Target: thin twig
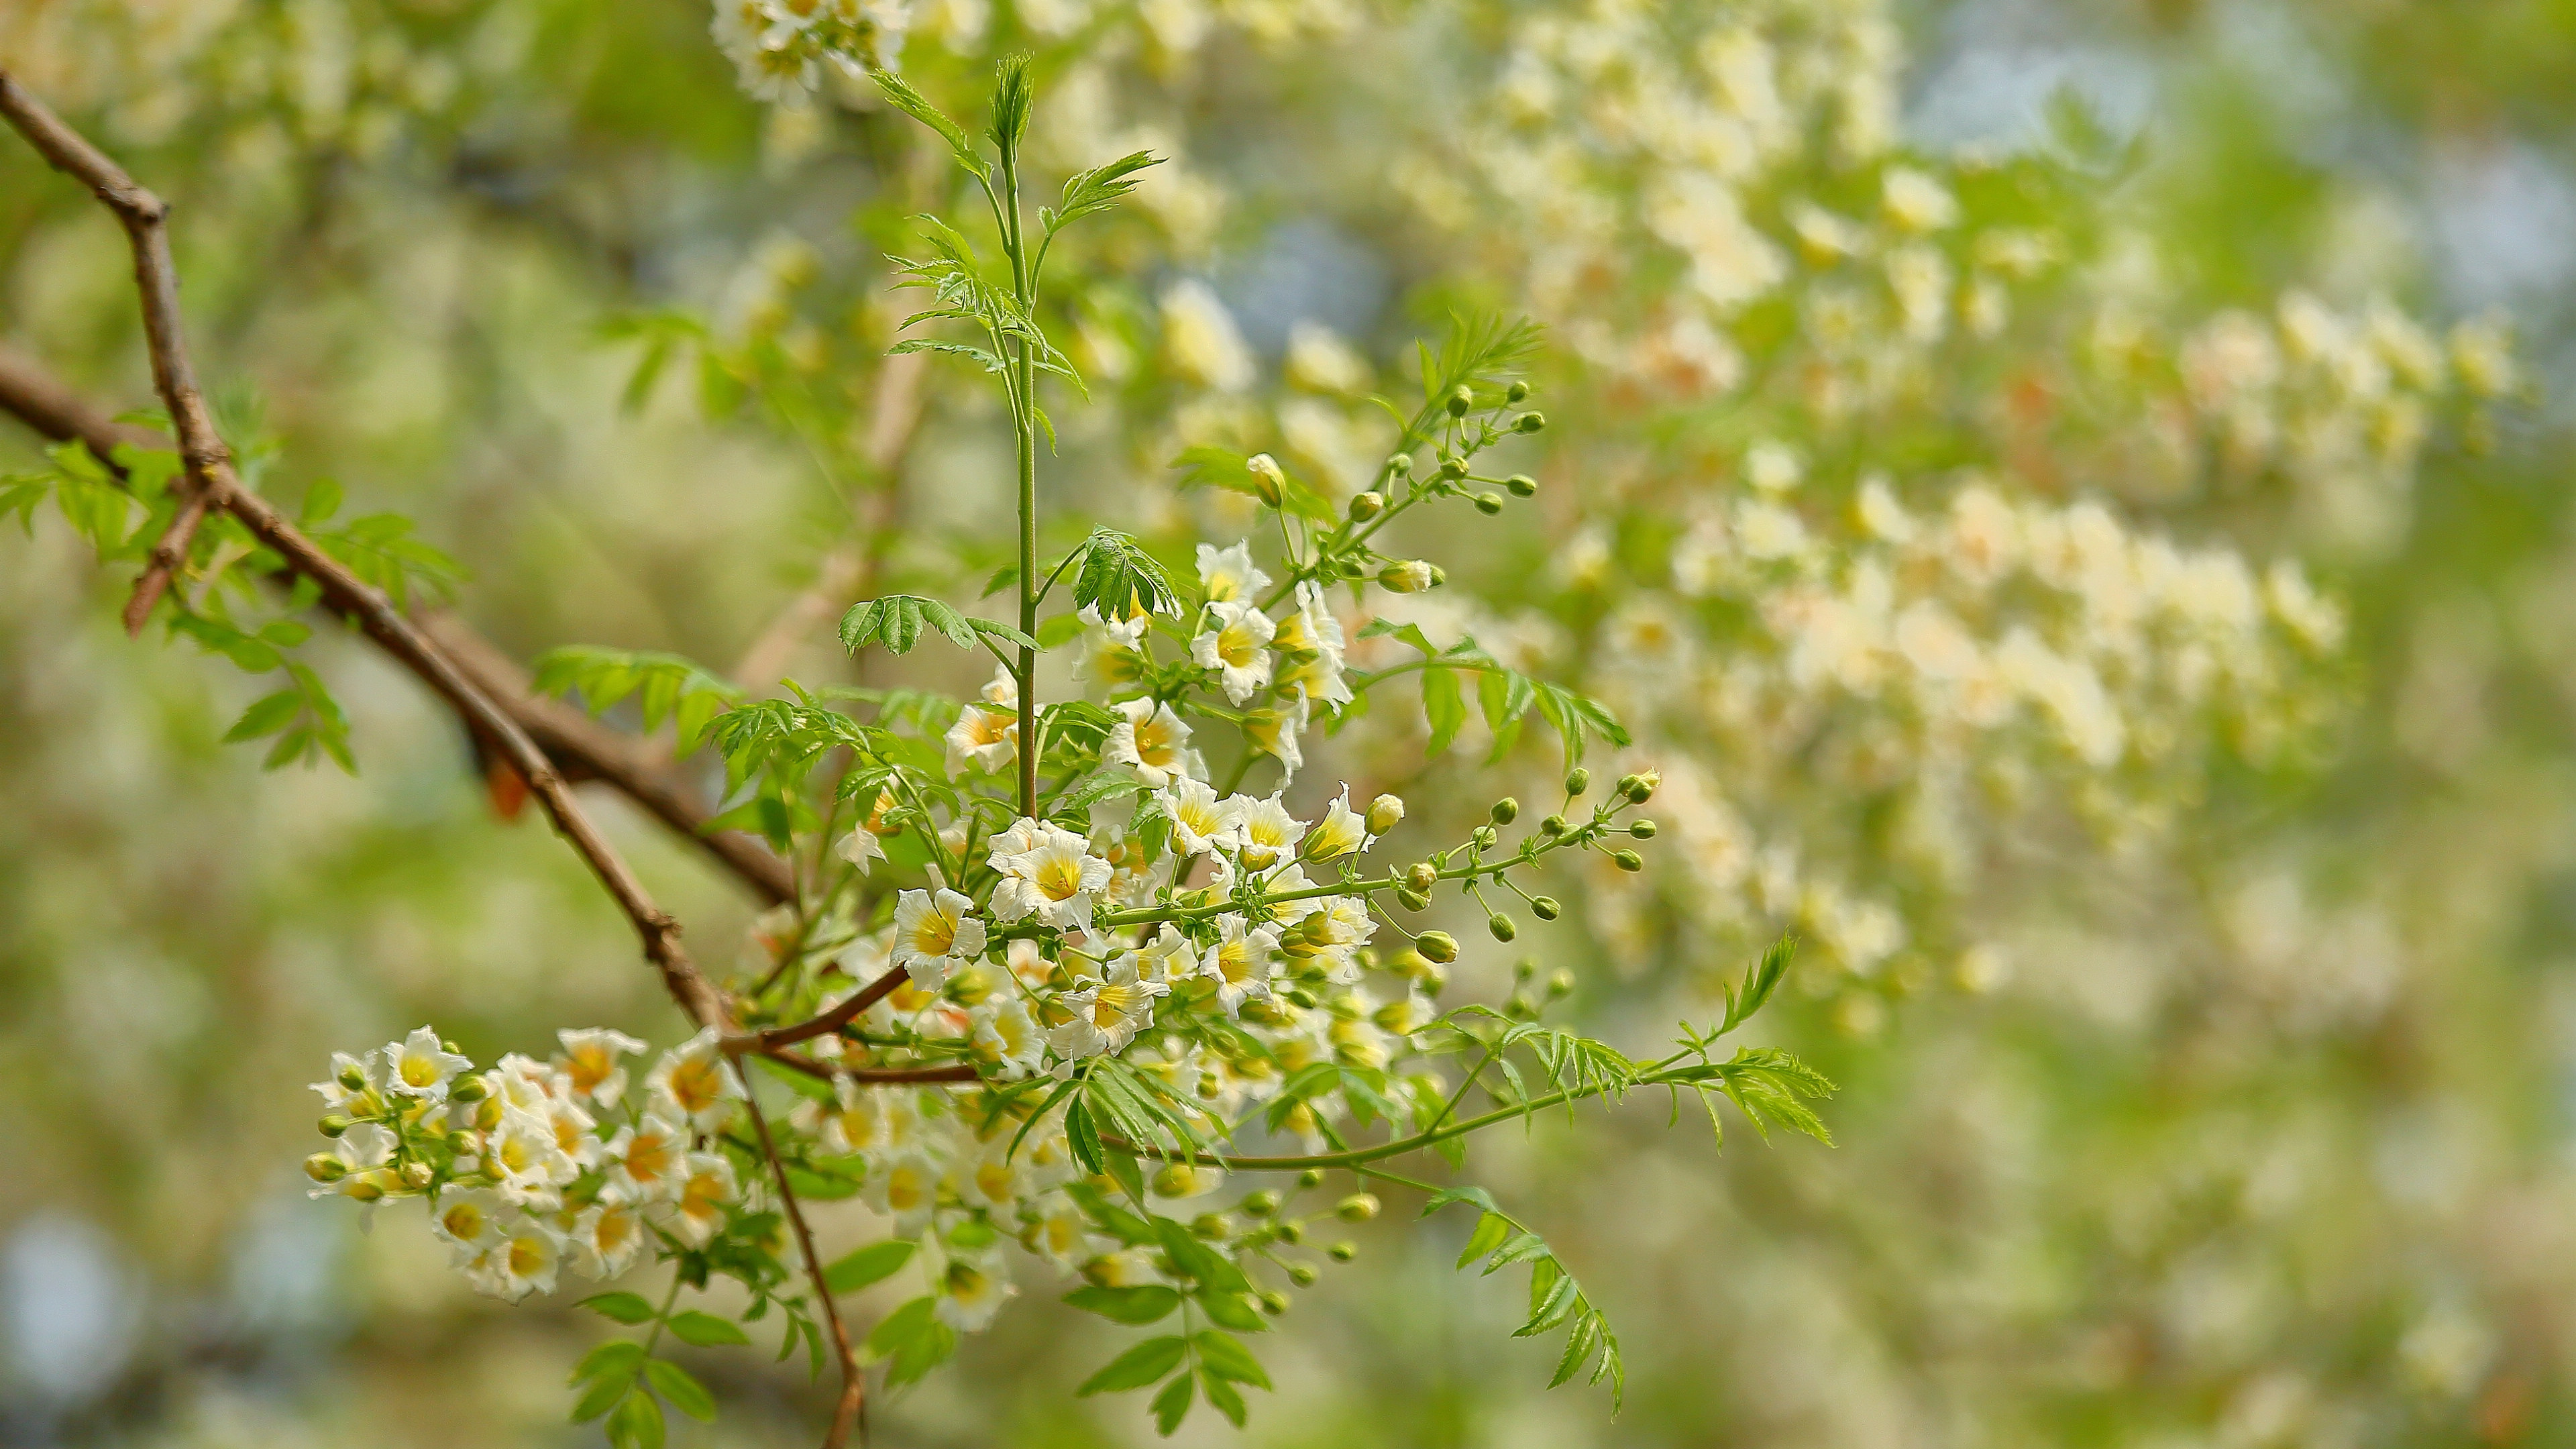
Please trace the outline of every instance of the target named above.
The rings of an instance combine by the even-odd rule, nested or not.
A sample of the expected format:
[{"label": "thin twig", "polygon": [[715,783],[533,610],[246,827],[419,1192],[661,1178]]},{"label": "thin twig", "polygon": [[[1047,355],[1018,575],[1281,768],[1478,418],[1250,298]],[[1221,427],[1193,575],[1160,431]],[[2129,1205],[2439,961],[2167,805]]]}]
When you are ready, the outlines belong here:
[{"label": "thin twig", "polygon": [[698,971],[681,944],[679,924],[660,908],[580,806],[561,773],[517,723],[406,618],[390,600],[316,545],[267,503],[239,486],[198,393],[177,326],[175,275],[161,234],[162,204],[21,87],[6,71],[0,71],[0,116],[5,116],[51,164],[85,184],[125,222],[133,247],[155,380],[175,426],[192,483],[208,507],[224,509],[296,571],[318,585],[323,603],[349,618],[454,706],[473,727],[490,739],[543,803],[558,833],[567,838],[633,924],[646,955],[683,1011],[700,1024],[730,1028],[732,1016],[724,996]]},{"label": "thin twig", "polygon": [[[453,614],[428,611],[414,621],[487,696],[508,713],[570,780],[596,779],[615,788],[715,860],[770,905],[786,900],[790,893],[786,863],[751,835],[705,829],[713,815],[696,785],[657,746],[613,730],[570,704],[530,693],[526,672],[506,653]],[[81,442],[110,474],[122,481],[126,471],[112,456],[121,444],[148,451],[167,451],[168,441],[162,434],[119,423],[20,353],[0,346],[0,408],[48,440]],[[481,743],[496,757],[499,747],[485,736]]]},{"label": "thin twig", "polygon": [[800,1024],[762,1031],[750,1038],[764,1048],[782,1047],[835,1032],[904,984],[908,977],[907,968],[898,966],[889,970],[832,1008]]},{"label": "thin twig", "polygon": [[725,1043],[727,1050],[744,1051],[817,1080],[847,1079],[862,1085],[915,1085],[960,1084],[981,1080],[981,1074],[972,1063],[886,1067],[836,1066],[778,1048],[761,1046],[750,1037],[735,1037]]},{"label": "thin twig", "polygon": [[771,1171],[784,1213],[795,1233],[813,1290],[832,1335],[843,1376],[843,1389],[822,1449],[842,1449],[864,1405],[864,1373],[832,1295],[810,1231],[755,1095],[745,1090],[745,1104]]}]

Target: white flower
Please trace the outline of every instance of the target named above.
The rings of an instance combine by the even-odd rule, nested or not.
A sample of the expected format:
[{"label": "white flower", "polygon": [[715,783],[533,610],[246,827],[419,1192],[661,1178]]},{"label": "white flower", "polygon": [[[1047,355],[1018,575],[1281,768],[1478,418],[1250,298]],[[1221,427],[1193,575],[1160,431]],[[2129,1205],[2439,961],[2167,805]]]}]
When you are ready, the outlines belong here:
[{"label": "white flower", "polygon": [[1292,325],[1286,357],[1286,372],[1290,382],[1316,392],[1356,395],[1366,391],[1370,381],[1370,365],[1332,330],[1314,322],[1302,320]]},{"label": "white flower", "polygon": [[[331,1073],[325,1080],[309,1084],[311,1089],[323,1097],[327,1110],[337,1110],[372,1088],[381,1089],[384,1084],[383,1058],[374,1052],[364,1061],[345,1052],[333,1052],[330,1063]],[[342,1078],[348,1075],[357,1075],[361,1080],[360,1085],[351,1088]]]},{"label": "white flower", "polygon": [[686,1172],[674,1201],[672,1229],[692,1246],[704,1246],[723,1224],[726,1209],[739,1195],[732,1162],[719,1153],[693,1152],[686,1159]]},{"label": "white flower", "polygon": [[997,997],[973,1009],[973,1053],[980,1063],[995,1068],[994,1074],[1002,1080],[1016,1080],[1026,1076],[1041,1064],[1045,1042],[1037,1022],[1024,1004],[1015,997]]},{"label": "white flower", "polygon": [[1296,611],[1276,624],[1271,647],[1282,656],[1285,667],[1278,672],[1278,683],[1297,688],[1305,699],[1337,706],[1350,703],[1353,697],[1344,676],[1346,638],[1341,623],[1328,608],[1322,588],[1310,581],[1298,585]]},{"label": "white flower", "polygon": [[560,1206],[560,1189],[579,1175],[579,1166],[562,1150],[550,1115],[508,1108],[490,1138],[484,1157],[485,1170],[496,1177],[499,1194],[510,1202],[535,1211],[551,1211]]},{"label": "white flower", "polygon": [[1220,941],[1201,958],[1200,974],[1218,985],[1218,1001],[1229,1016],[1236,1014],[1244,1000],[1268,998],[1276,971],[1277,930],[1269,926],[1251,926],[1243,915],[1231,913],[1219,916]]},{"label": "white flower", "polygon": [[958,1255],[949,1259],[939,1278],[939,1294],[934,1310],[941,1321],[959,1332],[979,1331],[987,1326],[1005,1301],[1017,1291],[1006,1277],[999,1254]]},{"label": "white flower", "polygon": [[1247,743],[1258,752],[1268,754],[1280,760],[1283,766],[1282,786],[1302,767],[1301,736],[1309,721],[1309,704],[1303,692],[1292,696],[1288,708],[1269,708],[1248,712],[1243,722]]},{"label": "white flower", "polygon": [[445,1049],[434,1029],[425,1025],[412,1031],[403,1041],[389,1043],[383,1050],[386,1086],[392,1093],[435,1101],[445,1100],[452,1077],[472,1067],[471,1059]]},{"label": "white flower", "polygon": [[1043,924],[1058,929],[1089,931],[1095,896],[1108,885],[1113,871],[1110,862],[1090,854],[1083,837],[1060,827],[1023,819],[994,840],[990,862],[1003,876],[992,897],[991,908],[996,919],[1008,923],[1035,914]]},{"label": "white flower", "polygon": [[1009,1149],[1009,1138],[1005,1136],[959,1162],[950,1175],[950,1184],[961,1202],[994,1210],[1008,1210],[1030,1190],[1025,1160],[1014,1156]]},{"label": "white flower", "polygon": [[[1329,806],[1324,819],[1304,840],[1299,853],[1302,859],[1323,862],[1360,849],[1367,843],[1369,834],[1366,821],[1349,806],[1349,788],[1347,783]],[[1396,810],[1400,820],[1400,804]]]},{"label": "white flower", "polygon": [[1249,386],[1255,378],[1254,359],[1229,312],[1208,285],[1195,279],[1184,279],[1165,290],[1161,298],[1164,350],[1174,369],[1186,379],[1222,392],[1238,392]]},{"label": "white flower", "polygon": [[605,1147],[603,1195],[613,1201],[640,1204],[662,1201],[675,1194],[684,1180],[690,1137],[688,1128],[649,1113],[636,1124],[621,1128]]},{"label": "white flower", "polygon": [[623,1097],[628,1075],[619,1060],[622,1055],[644,1051],[646,1043],[611,1029],[595,1028],[583,1030],[563,1029],[557,1034],[565,1052],[560,1067],[574,1095],[586,1096],[603,1105],[613,1105]]},{"label": "white flower", "polygon": [[1169,922],[1162,925],[1155,939],[1139,947],[1132,954],[1136,959],[1140,976],[1147,980],[1176,981],[1195,975],[1198,969],[1197,952],[1191,941]]},{"label": "white flower", "polygon": [[902,966],[913,981],[926,990],[938,990],[966,963],[982,955],[987,940],[984,922],[973,914],[973,900],[956,891],[942,887],[935,893],[919,889],[900,892],[895,917],[891,964]]},{"label": "white flower", "polygon": [[574,1221],[571,1238],[576,1270],[593,1279],[608,1279],[622,1272],[635,1261],[651,1237],[639,1209],[629,1204],[602,1201],[583,1211]]},{"label": "white flower", "polygon": [[1254,600],[1212,602],[1208,607],[1209,626],[1192,640],[1193,660],[1203,668],[1218,670],[1229,702],[1240,705],[1271,682],[1272,660],[1266,649],[1277,629],[1272,620],[1261,612]]},{"label": "white flower", "polygon": [[1196,552],[1199,577],[1210,602],[1239,602],[1252,599],[1271,584],[1271,579],[1252,562],[1249,540],[1245,540],[1221,550],[1208,543],[1198,543]]},{"label": "white flower", "polygon": [[1049,1042],[1059,1056],[1069,1061],[1122,1049],[1151,1018],[1155,1002],[1170,991],[1166,983],[1143,980],[1132,952],[1111,963],[1103,979],[1057,998],[1059,1004],[1075,1013],[1072,1019],[1054,1030]]},{"label": "white flower", "polygon": [[1000,772],[1015,762],[1018,744],[1018,716],[1015,708],[1008,711],[971,704],[962,709],[958,719],[945,735],[947,767],[952,774],[961,772],[969,766],[988,772]]},{"label": "white flower", "polygon": [[1883,176],[1882,203],[1891,221],[1906,231],[1924,232],[1946,228],[1958,220],[1959,208],[1954,197],[1934,179],[1920,171],[1905,167],[1890,167]]},{"label": "white flower", "polygon": [[1267,799],[1245,802],[1240,808],[1238,832],[1240,840],[1239,851],[1245,866],[1255,870],[1265,869],[1289,857],[1295,850],[1308,827],[1288,812],[1280,798],[1275,794]]},{"label": "white flower", "polygon": [[1163,796],[1163,809],[1172,823],[1176,848],[1183,857],[1230,849],[1237,845],[1241,796],[1219,797],[1213,787],[1196,779],[1177,780]]},{"label": "white flower", "polygon": [[875,830],[863,825],[854,829],[835,846],[835,853],[848,864],[864,870],[868,862],[886,858],[882,843]]},{"label": "white flower", "polygon": [[665,1053],[650,1072],[646,1083],[656,1097],[676,1108],[677,1114],[698,1129],[713,1130],[732,1112],[732,1103],[743,1094],[739,1083],[722,1053],[716,1028],[708,1027],[687,1042]]},{"label": "white flower", "polygon": [[908,1149],[917,1139],[918,1117],[906,1094],[868,1087],[844,1076],[836,1082],[838,1107],[821,1113],[815,1133],[826,1151],[835,1154],[892,1152]]},{"label": "white flower", "polygon": [[868,1175],[862,1189],[867,1203],[877,1211],[894,1218],[898,1236],[915,1235],[929,1220],[937,1202],[938,1175],[927,1161],[917,1154],[906,1154],[876,1166]]},{"label": "white flower", "polygon": [[511,1224],[502,1240],[476,1259],[471,1279],[478,1291],[516,1302],[534,1292],[553,1292],[561,1264],[563,1240],[555,1230],[534,1218],[523,1217]]},{"label": "white flower", "polygon": [[557,1149],[579,1168],[596,1167],[601,1143],[594,1130],[596,1123],[592,1116],[569,1099],[553,1102],[537,1113],[551,1129]]},{"label": "white flower", "polygon": [[1204,774],[1204,766],[1196,751],[1186,748],[1193,730],[1167,705],[1149,698],[1137,698],[1112,706],[1124,717],[1112,729],[1101,749],[1104,763],[1126,766],[1138,781],[1158,789],[1179,778]]},{"label": "white flower", "polygon": [[454,1248],[456,1265],[463,1267],[499,1244],[505,1236],[511,1211],[498,1194],[486,1189],[452,1189],[438,1196],[431,1210],[431,1227],[434,1234]]}]

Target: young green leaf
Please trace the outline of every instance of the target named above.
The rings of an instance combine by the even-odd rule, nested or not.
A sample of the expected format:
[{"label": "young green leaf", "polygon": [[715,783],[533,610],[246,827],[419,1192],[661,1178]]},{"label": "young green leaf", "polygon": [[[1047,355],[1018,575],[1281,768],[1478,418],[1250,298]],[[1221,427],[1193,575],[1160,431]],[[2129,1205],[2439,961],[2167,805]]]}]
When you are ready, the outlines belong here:
[{"label": "young green leaf", "polygon": [[878,69],[870,72],[878,87],[896,107],[939,134],[950,146],[957,161],[965,169],[980,179],[990,176],[991,164],[977,152],[964,129],[924,97],[900,76],[890,70]]},{"label": "young green leaf", "polygon": [[918,1246],[913,1240],[892,1239],[857,1249],[828,1265],[825,1270],[826,1287],[835,1294],[853,1293],[890,1277],[910,1260]]},{"label": "young green leaf", "polygon": [[1182,1363],[1187,1350],[1187,1340],[1177,1335],[1166,1335],[1148,1339],[1132,1346],[1084,1382],[1076,1391],[1078,1397],[1140,1388],[1160,1381]]},{"label": "young green leaf", "polygon": [[1067,1295],[1063,1301],[1074,1307],[1103,1316],[1115,1322],[1135,1326],[1150,1324],[1170,1314],[1181,1303],[1181,1295],[1174,1289],[1157,1284],[1127,1287],[1086,1286]]},{"label": "young green leaf", "polygon": [[589,1308],[617,1322],[630,1325],[645,1322],[656,1316],[654,1306],[640,1295],[629,1292],[608,1292],[593,1295],[579,1301],[575,1306]]},{"label": "young green leaf", "polygon": [[707,1388],[678,1364],[659,1358],[648,1360],[644,1367],[644,1377],[655,1393],[679,1411],[702,1422],[713,1422],[716,1409],[714,1398]]},{"label": "young green leaf", "polygon": [[748,1343],[748,1337],[739,1326],[730,1320],[697,1310],[688,1310],[669,1318],[667,1325],[670,1332],[684,1342],[698,1346],[735,1345]]}]

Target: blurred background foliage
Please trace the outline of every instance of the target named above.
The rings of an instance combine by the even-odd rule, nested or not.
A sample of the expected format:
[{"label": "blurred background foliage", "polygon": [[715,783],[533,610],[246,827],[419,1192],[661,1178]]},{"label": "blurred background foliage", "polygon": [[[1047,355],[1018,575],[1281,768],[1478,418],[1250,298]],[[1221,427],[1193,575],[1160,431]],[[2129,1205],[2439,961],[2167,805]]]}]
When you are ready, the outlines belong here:
[{"label": "blurred background foliage", "polygon": [[[2575,1433],[2576,778],[2570,778],[2576,584],[2560,476],[2576,297],[2567,6],[2461,0],[1753,0],[1687,6],[939,0],[914,6],[902,67],[964,110],[986,54],[1038,47],[1055,172],[1149,143],[1179,159],[1059,275],[1094,408],[1058,403],[1057,527],[1099,517],[1169,541],[1243,525],[1229,498],[1169,488],[1182,446],[1272,447],[1329,494],[1385,445],[1360,394],[1407,384],[1409,340],[1458,306],[1529,310],[1551,325],[1534,505],[1419,541],[1454,577],[1417,617],[1613,699],[1672,784],[1647,886],[1574,881],[1569,920],[1522,943],[1578,973],[1577,1012],[1640,1051],[1781,928],[1807,940],[1798,990],[1766,1028],[1841,1080],[1834,1150],[1667,1131],[1654,1103],[1496,1144],[1494,1171],[1624,1330],[1627,1409],[1545,1382],[1500,1286],[1452,1275],[1455,1238],[1383,1230],[1284,1321],[1253,1443],[2323,1446],[2556,1443]],[[729,671],[799,590],[978,592],[1008,445],[969,379],[885,371],[894,312],[880,259],[944,182],[935,157],[850,88],[791,111],[745,98],[689,0],[21,0],[0,13],[0,60],[172,200],[195,348],[236,442],[275,441],[264,490],[291,501],[321,480],[412,517],[471,569],[457,608],[522,658],[565,641],[672,650]],[[575,1443],[559,1374],[600,1330],[556,1303],[507,1310],[468,1296],[424,1235],[303,1199],[309,1081],[329,1054],[432,1019],[480,1058],[595,1020],[668,1042],[678,1026],[609,907],[538,825],[498,816],[449,717],[349,639],[309,647],[353,714],[361,774],[259,768],[219,737],[261,683],[116,631],[121,585],[51,517],[0,555],[0,1444]],[[0,337],[116,409],[148,400],[122,242],[105,214],[17,145],[0,146]],[[1135,1406],[1067,1396],[1101,1349],[1036,1290],[949,1370],[874,1414],[883,1444],[1143,1442]],[[1469,761],[1413,772],[1423,726],[1409,698],[1380,698],[1300,779],[1403,788],[1423,815],[1482,813]],[[603,804],[704,957],[729,960],[753,906],[650,824]],[[796,1443],[813,1391],[745,1354],[698,1365],[736,1409],[694,1443]],[[850,675],[822,629],[750,662],[812,682]],[[2106,643],[2101,559],[2160,623]],[[1531,798],[1558,764],[1527,740],[1502,765]],[[1970,686],[1992,667],[2027,707],[1980,717]],[[1674,117],[1656,67],[1680,65],[1707,109]],[[1476,985],[1509,979],[1501,952],[1460,965]]]}]

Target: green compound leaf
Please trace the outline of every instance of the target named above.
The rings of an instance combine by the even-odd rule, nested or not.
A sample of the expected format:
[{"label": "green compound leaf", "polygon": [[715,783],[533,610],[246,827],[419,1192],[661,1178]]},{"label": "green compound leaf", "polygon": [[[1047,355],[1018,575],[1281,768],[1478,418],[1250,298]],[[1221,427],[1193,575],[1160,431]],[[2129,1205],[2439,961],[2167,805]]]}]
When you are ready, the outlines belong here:
[{"label": "green compound leaf", "polygon": [[609,1292],[594,1295],[579,1301],[575,1306],[588,1308],[622,1324],[638,1324],[652,1319],[656,1314],[653,1305],[640,1295],[629,1292]]},{"label": "green compound leaf", "polygon": [[1185,1373],[1173,1379],[1152,1401],[1151,1406],[1159,1434],[1169,1437],[1185,1419],[1193,1402],[1195,1378]]},{"label": "green compound leaf", "polygon": [[644,1377],[655,1393],[679,1411],[702,1422],[713,1422],[716,1409],[713,1395],[702,1383],[677,1364],[663,1359],[651,1359],[644,1365]]},{"label": "green compound leaf", "polygon": [[890,71],[880,69],[872,72],[872,77],[881,90],[896,107],[939,134],[948,143],[960,166],[979,178],[990,176],[990,162],[977,152],[964,128],[941,111],[900,76]]},{"label": "green compound leaf", "polygon": [[606,1427],[609,1443],[616,1449],[661,1449],[665,1439],[666,1425],[661,1405],[648,1394],[630,1391],[609,1416]]},{"label": "green compound leaf", "polygon": [[1548,1387],[1554,1388],[1570,1380],[1588,1363],[1598,1362],[1588,1382],[1598,1385],[1606,1376],[1612,1384],[1614,1414],[1624,1396],[1624,1367],[1617,1340],[1604,1314],[1585,1297],[1573,1277],[1541,1237],[1502,1211],[1485,1189],[1470,1187],[1444,1189],[1431,1195],[1421,1214],[1426,1217],[1451,1204],[1465,1203],[1480,1209],[1480,1217],[1457,1264],[1461,1270],[1483,1258],[1487,1275],[1518,1262],[1531,1264],[1530,1315],[1513,1336],[1527,1338],[1565,1327],[1570,1336]]},{"label": "green compound leaf", "polygon": [[1141,613],[1177,615],[1179,604],[1167,571],[1131,536],[1107,528],[1093,531],[1078,551],[1081,561],[1075,582],[1076,605],[1093,609],[1095,618],[1121,621]]},{"label": "green compound leaf", "polygon": [[1067,1295],[1063,1301],[1070,1305],[1126,1325],[1141,1326],[1155,1322],[1173,1312],[1182,1301],[1179,1291],[1158,1284],[1129,1287],[1086,1286]]},{"label": "green compound leaf", "polygon": [[1247,1348],[1230,1334],[1209,1328],[1194,1334],[1192,1341],[1207,1371],[1219,1377],[1267,1390],[1272,1387],[1266,1372]]},{"label": "green compound leaf", "polygon": [[702,1311],[690,1310],[673,1316],[668,1322],[669,1331],[684,1342],[697,1346],[739,1345],[749,1343],[748,1337],[740,1327],[732,1321]]},{"label": "green compound leaf", "polygon": [[957,1341],[955,1331],[937,1317],[935,1296],[924,1296],[910,1300],[893,1311],[872,1330],[864,1344],[864,1355],[870,1360],[888,1362],[887,1383],[890,1388],[917,1381],[955,1352]]}]

